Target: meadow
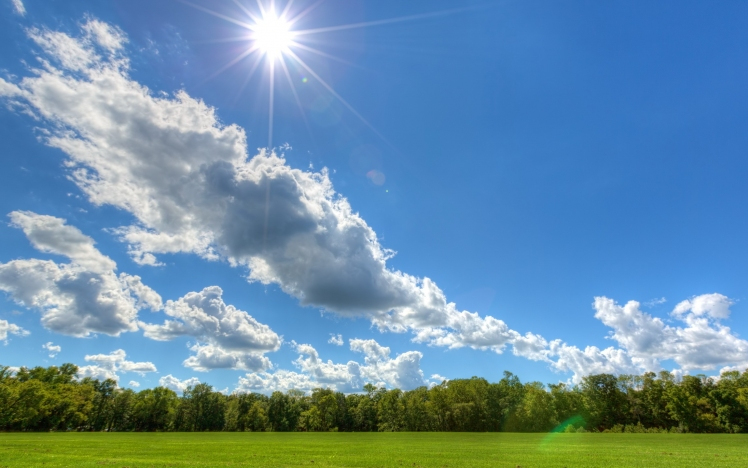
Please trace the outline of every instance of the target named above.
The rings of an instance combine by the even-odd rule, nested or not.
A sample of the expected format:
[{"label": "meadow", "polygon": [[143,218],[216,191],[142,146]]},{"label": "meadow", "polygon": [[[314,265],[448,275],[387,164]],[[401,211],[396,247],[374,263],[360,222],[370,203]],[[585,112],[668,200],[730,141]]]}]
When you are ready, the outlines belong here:
[{"label": "meadow", "polygon": [[57,466],[94,467],[181,467],[210,466],[285,467],[309,466],[320,467],[556,467],[727,467],[748,466],[748,437],[744,435],[666,434],[530,434],[508,433],[1,433],[0,438],[0,467]]}]

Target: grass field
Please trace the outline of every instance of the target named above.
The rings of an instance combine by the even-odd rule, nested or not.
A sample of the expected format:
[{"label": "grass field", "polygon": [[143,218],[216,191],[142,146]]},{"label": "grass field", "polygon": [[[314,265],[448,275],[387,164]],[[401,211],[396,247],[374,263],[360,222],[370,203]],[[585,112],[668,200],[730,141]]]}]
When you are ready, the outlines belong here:
[{"label": "grass field", "polygon": [[632,434],[572,434],[402,433],[0,433],[0,467],[55,466],[96,467],[162,467],[205,466],[291,467],[301,466],[330,467],[556,467],[748,467],[748,436],[728,435]]}]

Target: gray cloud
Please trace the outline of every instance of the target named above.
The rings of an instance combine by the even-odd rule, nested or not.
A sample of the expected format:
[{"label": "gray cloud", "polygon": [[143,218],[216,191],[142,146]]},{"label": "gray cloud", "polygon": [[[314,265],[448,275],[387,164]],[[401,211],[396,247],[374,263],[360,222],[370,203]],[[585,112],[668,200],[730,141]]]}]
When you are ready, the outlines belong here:
[{"label": "gray cloud", "polygon": [[67,256],[72,262],[65,264],[59,264],[49,260],[29,259],[14,260],[0,265],[0,290],[6,291],[14,301],[27,307],[39,310],[42,315],[42,324],[48,329],[64,334],[75,336],[87,336],[93,333],[103,333],[116,336],[123,332],[137,330],[137,314],[139,309],[147,307],[157,311],[161,306],[161,297],[141,282],[139,277],[122,273],[117,275],[114,270],[117,264],[97,250],[92,239],[61,219],[29,212],[14,212],[10,214],[13,226],[23,229],[33,245],[41,251]]},{"label": "gray cloud", "polygon": [[192,292],[176,301],[168,301],[164,309],[165,313],[176,320],[168,320],[162,325],[140,323],[146,337],[163,341],[170,340],[180,336],[192,336],[202,343],[190,348],[195,354],[183,362],[186,366],[202,371],[217,368],[232,368],[256,371],[270,367],[270,362],[263,354],[270,351],[275,351],[280,347],[281,341],[280,337],[266,325],[259,323],[247,313],[223,302],[221,287],[213,286],[198,292]]}]

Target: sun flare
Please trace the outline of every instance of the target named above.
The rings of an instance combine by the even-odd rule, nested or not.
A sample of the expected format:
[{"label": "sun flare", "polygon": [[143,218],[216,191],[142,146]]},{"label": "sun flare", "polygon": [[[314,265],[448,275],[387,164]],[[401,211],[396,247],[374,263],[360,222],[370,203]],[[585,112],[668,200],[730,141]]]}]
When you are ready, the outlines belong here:
[{"label": "sun flare", "polygon": [[310,36],[338,31],[379,26],[452,14],[463,10],[456,9],[364,22],[306,29],[298,27],[306,16],[325,0],[308,1],[312,4],[304,8],[293,8],[295,0],[288,0],[281,2],[284,6],[279,14],[276,9],[276,0],[255,0],[258,8],[254,9],[244,4],[248,0],[232,0],[242,13],[238,16],[230,16],[210,9],[187,0],[178,1],[250,31],[221,42],[243,41],[249,43],[244,50],[212,74],[211,79],[249,58],[253,62],[250,66],[239,92],[245,87],[257,69],[264,69],[267,75],[269,107],[268,118],[268,148],[272,147],[273,133],[275,81],[278,75],[285,76],[301,115],[306,123],[305,110],[297,92],[297,80],[305,84],[312,80],[331,95],[378,136],[387,143],[386,139],[350,104],[305,61],[305,55],[311,54],[351,65],[352,64],[312,45],[315,41],[309,40]]},{"label": "sun flare", "polygon": [[255,46],[262,52],[271,57],[280,57],[282,53],[288,51],[293,39],[293,34],[287,21],[271,12],[256,23],[254,29],[252,37]]}]

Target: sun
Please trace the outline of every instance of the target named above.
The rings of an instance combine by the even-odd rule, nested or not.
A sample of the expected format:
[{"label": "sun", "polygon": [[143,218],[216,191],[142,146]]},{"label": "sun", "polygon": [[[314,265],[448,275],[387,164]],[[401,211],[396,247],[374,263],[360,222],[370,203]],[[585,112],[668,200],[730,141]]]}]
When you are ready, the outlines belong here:
[{"label": "sun", "polygon": [[[275,83],[277,75],[285,76],[300,112],[306,123],[305,111],[296,89],[297,84],[293,75],[301,75],[300,82],[306,84],[311,79],[333,96],[346,108],[385,142],[389,144],[383,136],[304,60],[303,55],[312,54],[349,64],[351,63],[312,46],[310,36],[332,32],[385,25],[454,14],[467,9],[460,8],[379,20],[308,29],[297,28],[304,18],[325,0],[307,0],[311,4],[304,8],[293,8],[294,0],[256,0],[257,8],[251,8],[244,4],[249,0],[233,0],[234,4],[241,10],[243,14],[231,16],[210,9],[187,0],[179,0],[180,2],[243,28],[243,33],[236,37],[217,41],[222,42],[240,41],[248,43],[242,52],[212,74],[209,79],[213,78],[248,58],[253,61],[239,90],[243,89],[257,69],[264,63],[269,86],[268,148],[272,148],[273,132]],[[277,1],[284,5],[279,15],[276,9]]]},{"label": "sun", "polygon": [[269,11],[260,19],[254,24],[252,38],[255,47],[263,53],[272,58],[280,58],[283,53],[288,51],[293,41],[293,33],[290,29],[290,24],[281,17],[277,16],[274,12]]}]

